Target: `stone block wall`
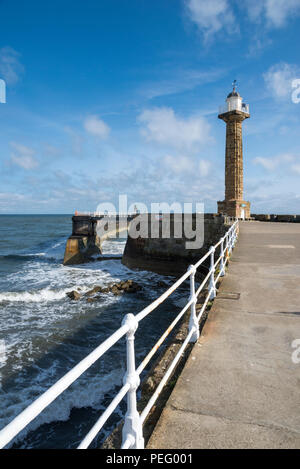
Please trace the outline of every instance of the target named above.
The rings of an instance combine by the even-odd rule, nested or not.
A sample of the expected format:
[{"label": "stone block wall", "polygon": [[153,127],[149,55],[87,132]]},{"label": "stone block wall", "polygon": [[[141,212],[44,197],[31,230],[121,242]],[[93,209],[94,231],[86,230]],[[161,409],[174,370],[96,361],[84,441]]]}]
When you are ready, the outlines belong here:
[{"label": "stone block wall", "polygon": [[291,214],[285,215],[265,214],[251,214],[251,218],[258,221],[273,222],[277,222],[296,223],[300,223],[300,215],[289,215]]},{"label": "stone block wall", "polygon": [[74,265],[84,263],[89,261],[92,255],[97,254],[101,254],[101,241],[96,232],[96,222],[91,216],[72,216],[72,234],[68,239],[66,245],[63,264],[66,265]]},{"label": "stone block wall", "polygon": [[[184,219],[179,221],[171,215],[170,222],[171,229],[170,237],[166,238],[162,236],[164,220],[164,214],[159,222],[159,235],[155,238],[139,236],[135,239],[130,236],[130,226],[128,238],[122,260],[123,264],[132,269],[149,270],[163,275],[180,276],[186,271],[189,265],[197,262],[209,249],[212,245],[216,244],[219,240],[228,230],[233,221],[230,218],[214,214],[202,214],[202,227],[197,227],[198,240],[201,236],[201,246],[195,249],[187,246],[187,242],[192,241],[184,235]],[[151,222],[150,215],[146,215],[148,226],[148,232],[151,233]],[[193,229],[196,229],[196,215],[193,213]],[[175,236],[180,231],[180,227],[183,234],[180,238]],[[208,261],[202,270],[207,272]]]}]

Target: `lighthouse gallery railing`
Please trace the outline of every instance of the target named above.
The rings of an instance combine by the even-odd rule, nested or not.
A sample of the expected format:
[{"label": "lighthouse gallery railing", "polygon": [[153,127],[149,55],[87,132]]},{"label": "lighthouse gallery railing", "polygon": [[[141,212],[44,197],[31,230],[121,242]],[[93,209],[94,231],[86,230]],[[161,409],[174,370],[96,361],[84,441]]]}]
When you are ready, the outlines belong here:
[{"label": "lighthouse gallery railing", "polygon": [[[216,297],[216,284],[220,277],[225,275],[225,267],[237,239],[238,231],[238,221],[235,221],[227,232],[195,265],[191,265],[183,276],[178,280],[162,295],[136,315],[128,314],[124,317],[121,327],[117,330],[84,359],[73,368],[30,405],[5,427],[0,432],[0,448],[4,447],[95,362],[126,334],[127,364],[127,371],[124,377],[122,387],[96,423],[89,432],[78,447],[78,449],[86,449],[97,435],[107,420],[127,393],[127,410],[124,421],[121,449],[129,449],[144,448],[143,423],[164,386],[171,375],[188,343],[195,343],[199,337],[199,322],[208,302]],[[167,298],[189,277],[190,283],[190,294],[189,301],[173,321],[169,327],[137,368],[135,364],[135,352],[134,335],[139,323]],[[189,308],[190,314],[188,333],[178,352],[146,406],[140,415],[137,410],[137,397],[136,393],[140,383],[140,375],[160,346]],[[210,270],[196,291],[195,287],[195,274],[200,265],[210,257]],[[208,291],[205,300],[198,315],[196,313],[197,298],[208,283]],[[219,258],[215,259],[215,252],[218,247],[220,252]],[[218,264],[218,275],[216,272]]]}]

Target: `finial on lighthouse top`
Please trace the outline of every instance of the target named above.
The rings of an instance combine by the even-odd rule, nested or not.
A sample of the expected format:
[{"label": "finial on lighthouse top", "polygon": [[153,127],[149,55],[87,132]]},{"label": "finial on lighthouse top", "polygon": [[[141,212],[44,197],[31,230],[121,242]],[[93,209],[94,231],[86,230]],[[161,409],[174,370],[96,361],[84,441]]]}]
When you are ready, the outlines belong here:
[{"label": "finial on lighthouse top", "polygon": [[227,97],[227,98],[236,97],[240,97],[240,94],[236,91],[237,85],[237,80],[234,80],[232,84],[233,88],[233,90]]}]

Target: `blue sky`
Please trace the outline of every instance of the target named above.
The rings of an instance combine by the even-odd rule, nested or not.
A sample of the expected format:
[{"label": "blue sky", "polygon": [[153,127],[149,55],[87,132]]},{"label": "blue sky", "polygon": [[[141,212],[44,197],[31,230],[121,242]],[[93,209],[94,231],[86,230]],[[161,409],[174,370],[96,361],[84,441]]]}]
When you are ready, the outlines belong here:
[{"label": "blue sky", "polygon": [[148,0],[25,1],[1,0],[0,5],[0,78],[6,81],[7,102],[0,105],[0,213],[72,213],[76,210],[93,211],[102,202],[117,203],[119,194],[127,194],[129,203],[140,202],[204,202],[206,211],[216,211],[216,201],[224,199],[224,166],[225,124],[217,118],[219,106],[223,104],[234,79],[238,80],[240,93],[250,106],[251,118],[243,123],[244,141],[245,200],[251,200],[253,213],[300,213],[300,101],[300,58],[300,0],[169,0],[152,1]]}]

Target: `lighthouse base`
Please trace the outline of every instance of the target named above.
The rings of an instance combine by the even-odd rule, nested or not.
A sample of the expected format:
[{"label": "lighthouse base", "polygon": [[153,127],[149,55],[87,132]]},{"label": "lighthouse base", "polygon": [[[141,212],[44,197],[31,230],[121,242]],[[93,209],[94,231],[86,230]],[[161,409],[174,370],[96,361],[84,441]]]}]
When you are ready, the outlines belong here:
[{"label": "lighthouse base", "polygon": [[217,202],[218,206],[218,214],[226,215],[232,217],[234,217],[240,219],[246,219],[250,218],[250,202],[239,200],[225,200],[223,201],[219,201]]}]

